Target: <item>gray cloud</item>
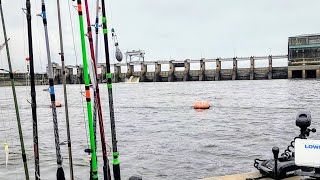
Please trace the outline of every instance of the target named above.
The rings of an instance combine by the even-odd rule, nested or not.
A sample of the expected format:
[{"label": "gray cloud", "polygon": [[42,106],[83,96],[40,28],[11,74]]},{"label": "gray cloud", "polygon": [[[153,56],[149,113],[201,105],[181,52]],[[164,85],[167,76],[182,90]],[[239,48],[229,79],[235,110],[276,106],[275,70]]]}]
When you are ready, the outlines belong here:
[{"label": "gray cloud", "polygon": [[[241,0],[237,1],[231,0],[220,1],[216,0],[200,0],[196,1],[186,0],[112,0],[107,2],[109,29],[114,26],[117,31],[120,45],[123,52],[134,49],[145,49],[147,60],[166,59],[206,58],[227,57],[232,57],[235,51],[236,56],[268,55],[271,49],[272,54],[287,54],[287,37],[294,35],[319,32],[320,28],[318,10],[320,2],[315,0],[302,1],[294,0]],[[11,1],[2,1],[8,34],[11,39],[10,46],[14,69],[25,71],[25,59],[27,55],[27,47],[26,20],[21,8],[25,6],[25,0]],[[37,72],[43,72],[47,63],[42,21],[35,15],[41,11],[41,0],[33,0],[32,5],[32,14],[35,67]],[[53,61],[60,63],[56,6],[56,1],[46,1],[47,5],[48,21],[51,50]],[[67,1],[61,0],[66,60],[66,64],[76,64],[76,59],[74,54],[72,33]],[[82,63],[77,11],[71,6],[71,13],[74,30],[75,45],[78,63]],[[91,19],[93,23],[95,14],[95,1],[89,1]],[[5,67],[6,61],[5,51],[0,53],[1,65]],[[101,45],[99,62],[104,62],[104,57]],[[3,36],[0,34],[0,42],[3,42]],[[100,46],[103,42],[101,35]],[[109,43],[112,51],[113,44]],[[70,4],[74,3],[70,0]]]}]

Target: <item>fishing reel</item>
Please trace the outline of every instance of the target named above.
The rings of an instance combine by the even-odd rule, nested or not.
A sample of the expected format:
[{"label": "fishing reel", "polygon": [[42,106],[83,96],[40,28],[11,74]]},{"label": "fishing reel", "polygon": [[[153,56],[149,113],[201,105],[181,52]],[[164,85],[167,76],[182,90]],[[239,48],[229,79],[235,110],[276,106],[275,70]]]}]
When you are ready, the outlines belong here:
[{"label": "fishing reel", "polygon": [[307,139],[311,132],[316,133],[316,128],[309,129],[311,122],[311,113],[308,111],[302,111],[297,114],[296,119],[296,124],[300,129],[300,135],[294,138],[294,139],[286,149],[279,157],[279,147],[273,147],[272,150],[274,159],[265,160],[257,159],[254,160],[254,167],[259,170],[263,177],[253,178],[247,178],[247,180],[254,180],[261,179],[267,177],[272,178],[277,180],[297,175],[297,172],[303,172],[298,174],[314,172],[314,168],[307,167],[301,166],[297,166],[295,162],[295,155],[293,151],[295,139]]}]

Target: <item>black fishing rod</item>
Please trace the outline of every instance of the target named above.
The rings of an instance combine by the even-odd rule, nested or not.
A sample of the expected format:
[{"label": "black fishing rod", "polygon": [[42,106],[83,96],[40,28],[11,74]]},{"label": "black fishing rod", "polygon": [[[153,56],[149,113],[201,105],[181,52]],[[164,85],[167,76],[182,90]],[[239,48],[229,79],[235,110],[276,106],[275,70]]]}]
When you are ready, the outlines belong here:
[{"label": "black fishing rod", "polygon": [[3,13],[2,5],[2,1],[0,0],[0,11],[3,29],[3,31],[5,42],[6,49],[8,62],[10,78],[11,80],[12,91],[13,95],[15,108],[19,135],[21,150],[22,154],[22,158],[24,166],[25,176],[26,180],[29,180],[29,175],[27,161],[25,150],[24,143],[23,135],[21,125],[19,110],[16,93],[14,80],[13,75],[11,60],[9,48],[8,43],[8,41],[5,24]]},{"label": "black fishing rod", "polygon": [[[90,51],[92,62],[93,71],[91,72],[93,76],[92,82],[94,85],[93,84],[94,94],[94,107],[93,120],[95,125],[96,123],[96,112],[98,112],[99,124],[100,135],[102,151],[103,161],[103,168],[104,180],[111,180],[109,161],[107,155],[105,136],[104,130],[103,115],[102,116],[101,102],[99,88],[97,69],[98,51],[98,35],[99,31],[98,28],[99,18],[98,14],[99,10],[99,0],[96,1],[96,22],[95,26],[96,40],[96,53],[94,50],[92,34],[92,31],[89,12],[88,0],[85,0],[85,7],[86,13],[87,27],[88,31],[87,35],[89,42]],[[95,138],[96,136],[96,130],[95,132]]]},{"label": "black fishing rod", "polygon": [[44,30],[46,45],[47,56],[48,62],[48,72],[49,86],[51,102],[51,106],[53,118],[54,133],[55,139],[56,156],[58,168],[57,169],[57,175],[56,173],[57,180],[65,180],[64,170],[63,169],[62,164],[62,160],[60,147],[59,136],[56,107],[55,93],[54,86],[53,74],[51,58],[50,51],[49,41],[47,24],[46,9],[45,3],[44,0],[42,0],[42,12],[41,16],[43,20]]},{"label": "black fishing rod", "polygon": [[40,180],[40,173],[39,158],[38,137],[37,118],[37,109],[36,100],[35,81],[34,70],[33,53],[32,34],[31,15],[31,7],[30,0],[26,0],[26,16],[27,20],[28,40],[29,57],[30,65],[30,76],[31,96],[31,106],[32,110],[33,126],[33,137],[34,151],[35,171],[35,178],[36,180]]},{"label": "black fishing rod", "polygon": [[108,91],[110,116],[111,131],[112,141],[113,161],[113,167],[114,179],[117,180],[121,180],[120,168],[119,155],[117,148],[116,130],[115,128],[114,107],[113,103],[112,84],[112,78],[110,66],[109,48],[108,43],[108,35],[107,22],[105,6],[105,1],[101,0],[102,2],[102,16],[104,40],[104,46],[106,62],[106,74]]},{"label": "black fishing rod", "polygon": [[68,103],[67,96],[66,81],[64,55],[63,41],[62,30],[61,20],[60,5],[60,0],[57,0],[58,21],[59,29],[60,47],[60,56],[62,65],[63,83],[64,97],[65,107],[66,125],[67,129],[68,149],[69,160],[70,172],[70,179],[73,180],[74,180],[73,169],[72,150],[71,146],[71,142],[70,127],[69,122]]}]

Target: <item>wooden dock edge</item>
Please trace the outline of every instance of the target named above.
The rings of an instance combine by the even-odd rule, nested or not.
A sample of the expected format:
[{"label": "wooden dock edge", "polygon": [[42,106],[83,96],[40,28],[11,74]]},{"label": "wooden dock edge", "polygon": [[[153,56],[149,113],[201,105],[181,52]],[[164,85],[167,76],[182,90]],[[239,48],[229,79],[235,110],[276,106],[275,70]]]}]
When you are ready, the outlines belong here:
[{"label": "wooden dock edge", "polygon": [[[246,178],[254,178],[261,177],[261,174],[258,172],[252,172],[250,173],[246,173],[230,175],[216,177],[201,179],[202,180],[246,180]],[[295,177],[286,178],[285,180],[299,180],[303,177],[299,176],[295,176]],[[262,178],[264,179],[260,179],[263,180],[273,180],[270,178]]]}]

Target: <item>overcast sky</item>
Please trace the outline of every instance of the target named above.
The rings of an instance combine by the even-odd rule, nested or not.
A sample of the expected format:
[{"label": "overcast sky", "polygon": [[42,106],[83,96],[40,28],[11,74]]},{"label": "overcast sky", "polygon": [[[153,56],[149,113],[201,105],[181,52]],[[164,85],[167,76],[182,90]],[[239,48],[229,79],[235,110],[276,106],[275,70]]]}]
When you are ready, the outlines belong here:
[{"label": "overcast sky", "polygon": [[[163,60],[176,59],[174,60],[209,58],[241,56],[262,56],[272,54],[287,54],[287,40],[289,36],[314,33],[320,32],[320,15],[319,11],[320,1],[315,0],[199,0],[106,0],[107,5],[109,28],[114,27],[118,36],[121,51],[144,49],[146,53],[146,60]],[[8,36],[11,38],[10,43],[13,68],[25,71],[25,59],[28,55],[27,46],[26,18],[21,8],[25,6],[25,0],[2,0]],[[71,5],[71,17],[74,28],[75,47],[78,60],[78,64],[82,63],[77,11],[72,6],[77,3],[70,0],[61,0],[63,31],[66,60],[66,64],[76,64],[76,57],[74,51],[68,1]],[[42,20],[35,15],[41,12],[41,0],[32,0],[32,14],[34,59],[36,72],[43,72],[47,63]],[[59,41],[57,21],[57,6],[55,0],[46,1],[47,13],[52,60],[60,63],[59,50]],[[91,20],[94,23],[95,15],[95,1],[89,0]],[[7,62],[4,49],[0,54],[0,67],[6,67]],[[100,47],[99,62],[104,62],[102,47]],[[1,28],[0,43],[4,42]],[[100,46],[104,40],[101,35]],[[113,54],[113,43],[110,43],[111,48]]]}]

